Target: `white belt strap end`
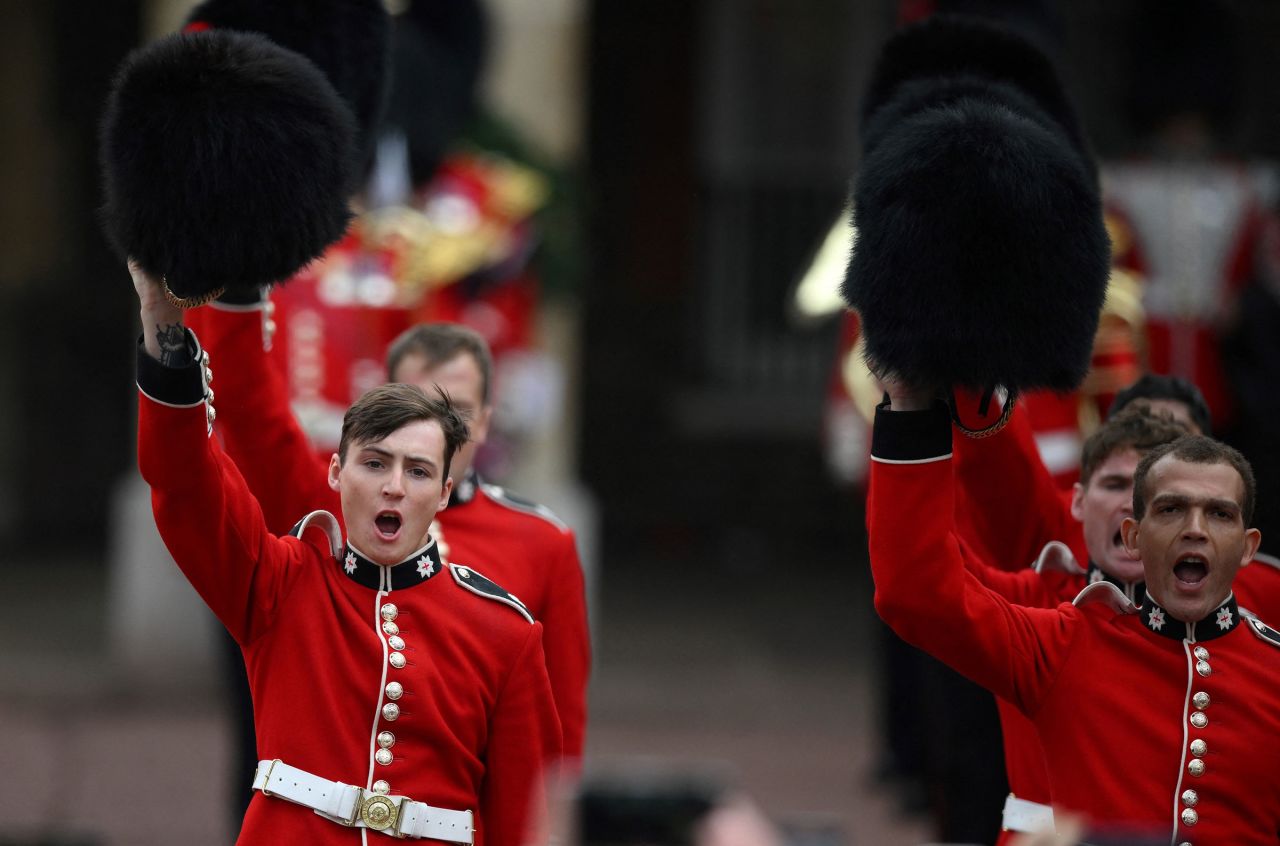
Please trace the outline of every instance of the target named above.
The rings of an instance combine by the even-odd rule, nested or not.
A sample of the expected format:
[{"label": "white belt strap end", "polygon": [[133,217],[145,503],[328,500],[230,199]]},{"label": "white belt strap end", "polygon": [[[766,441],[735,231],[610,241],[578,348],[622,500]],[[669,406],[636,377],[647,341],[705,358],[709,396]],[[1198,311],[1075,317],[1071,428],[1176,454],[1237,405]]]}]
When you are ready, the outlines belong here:
[{"label": "white belt strap end", "polygon": [[1007,831],[1034,833],[1055,830],[1053,810],[1050,806],[1018,798],[1011,793],[1006,799],[1003,811],[1003,829]]}]

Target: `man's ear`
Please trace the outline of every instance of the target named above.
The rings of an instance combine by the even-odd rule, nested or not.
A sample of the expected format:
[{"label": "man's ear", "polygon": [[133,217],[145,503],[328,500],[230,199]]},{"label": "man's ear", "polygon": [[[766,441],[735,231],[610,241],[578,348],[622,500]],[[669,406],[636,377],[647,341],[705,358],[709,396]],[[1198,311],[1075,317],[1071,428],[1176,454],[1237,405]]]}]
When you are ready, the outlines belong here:
[{"label": "man's ear", "polygon": [[1245,534],[1245,554],[1241,563],[1242,566],[1252,560],[1260,547],[1261,535],[1260,530],[1253,528],[1249,528]]},{"label": "man's ear", "polygon": [[1139,557],[1138,553],[1139,521],[1132,517],[1125,517],[1122,522],[1121,529],[1121,533],[1124,546],[1129,553],[1136,558]]},{"label": "man's ear", "polygon": [[442,487],[442,494],[437,511],[442,511],[446,509],[449,502],[453,485],[453,477],[449,476]]},{"label": "man's ear", "polygon": [[331,489],[335,491],[340,491],[340,481],[339,477],[341,469],[341,462],[337,453],[333,453],[329,465],[328,480],[328,484]]},{"label": "man's ear", "polygon": [[1072,495],[1070,506],[1070,512],[1073,518],[1078,522],[1083,522],[1083,498],[1086,488],[1084,484],[1077,482],[1073,484]]},{"label": "man's ear", "polygon": [[485,443],[491,420],[493,409],[492,404],[486,403],[480,409],[469,423],[469,441],[478,445]]}]

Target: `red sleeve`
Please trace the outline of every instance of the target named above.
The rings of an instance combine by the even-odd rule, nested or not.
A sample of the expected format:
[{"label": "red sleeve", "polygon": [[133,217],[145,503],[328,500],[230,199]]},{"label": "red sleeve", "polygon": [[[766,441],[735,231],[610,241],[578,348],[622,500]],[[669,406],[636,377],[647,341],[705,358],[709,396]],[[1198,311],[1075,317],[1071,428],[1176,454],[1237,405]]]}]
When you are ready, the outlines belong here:
[{"label": "red sleeve", "polygon": [[950,424],[944,411],[896,412],[880,410],[875,421],[869,503],[869,545],[877,611],[901,638],[924,650],[972,680],[1030,713],[1035,711],[1068,652],[1080,618],[1076,608],[1040,609],[1017,606],[982,585],[966,567],[954,519],[955,482],[950,451]]},{"label": "red sleeve", "polygon": [[[1028,567],[1049,541],[1058,540],[1067,544],[1080,561],[1084,559],[1082,534],[1051,475],[1041,460],[1025,410],[1019,407],[1014,410],[1007,427],[987,438],[954,437],[955,474],[962,505],[958,511],[964,536],[976,538],[990,565],[1004,570],[1019,571]],[[962,406],[975,401],[959,397]]]},{"label": "red sleeve", "polygon": [[553,570],[541,618],[546,628],[543,636],[547,669],[563,732],[563,754],[571,762],[580,761],[584,751],[587,710],[587,691],[591,666],[590,636],[583,571],[572,532],[567,531],[560,534],[556,551],[552,554]]},{"label": "red sleeve", "polygon": [[545,666],[542,644],[543,628],[539,622],[530,626],[530,632],[499,695],[491,721],[487,747],[485,780],[481,790],[478,828],[485,844],[496,846],[529,842],[529,834],[544,826],[547,820],[546,769],[549,763],[558,759],[561,751],[561,730]]},{"label": "red sleeve", "polygon": [[1041,573],[1028,566],[1015,572],[1000,569],[992,566],[984,560],[971,544],[962,537],[957,539],[958,547],[967,570],[985,587],[997,593],[1013,604],[1034,608],[1055,608],[1062,600],[1069,577],[1066,573],[1051,572]]},{"label": "red sleeve", "polygon": [[339,498],[327,485],[327,464],[318,457],[291,410],[286,383],[278,365],[268,356],[264,345],[261,308],[239,307],[233,310],[213,305],[191,311],[187,321],[209,353],[216,377],[212,384],[216,393],[218,413],[217,427],[226,449],[260,503],[270,531],[285,535],[301,517],[313,510],[325,508],[341,518]]},{"label": "red sleeve", "polygon": [[176,563],[202,598],[240,644],[251,642],[269,627],[286,589],[289,571],[301,557],[301,543],[279,540],[268,533],[260,509],[237,470],[208,433],[204,404],[182,407],[169,406],[142,393],[139,399],[138,461],[142,476],[151,487],[153,508],[158,529]]}]

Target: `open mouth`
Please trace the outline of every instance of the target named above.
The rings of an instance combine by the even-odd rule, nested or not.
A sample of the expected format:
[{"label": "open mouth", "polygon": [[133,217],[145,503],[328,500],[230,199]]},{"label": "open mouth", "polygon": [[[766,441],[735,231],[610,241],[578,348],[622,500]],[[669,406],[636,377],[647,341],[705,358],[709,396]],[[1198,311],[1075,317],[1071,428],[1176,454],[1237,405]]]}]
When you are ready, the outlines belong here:
[{"label": "open mouth", "polygon": [[397,535],[401,527],[402,522],[400,516],[394,512],[382,512],[377,515],[375,519],[375,524],[378,534],[384,539],[392,539]]},{"label": "open mouth", "polygon": [[1207,577],[1208,569],[1207,561],[1199,556],[1184,556],[1179,558],[1173,569],[1173,573],[1180,583],[1190,586],[1198,585]]}]

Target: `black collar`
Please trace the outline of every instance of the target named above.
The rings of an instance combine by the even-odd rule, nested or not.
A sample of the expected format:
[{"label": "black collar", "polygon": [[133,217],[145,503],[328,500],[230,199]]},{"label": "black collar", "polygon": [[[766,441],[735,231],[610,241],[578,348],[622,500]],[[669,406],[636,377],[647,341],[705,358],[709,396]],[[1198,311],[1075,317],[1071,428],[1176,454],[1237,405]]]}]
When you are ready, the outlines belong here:
[{"label": "black collar", "polygon": [[440,572],[443,566],[436,541],[432,538],[427,545],[416,551],[403,561],[393,566],[377,565],[347,542],[342,559],[338,565],[348,577],[366,587],[376,590],[392,590],[410,588],[428,580]]},{"label": "black collar", "polygon": [[1146,598],[1145,581],[1139,581],[1131,583],[1125,583],[1105,572],[1094,562],[1090,560],[1087,570],[1087,585],[1105,581],[1114,585],[1135,605],[1142,605]]},{"label": "black collar", "polygon": [[1201,620],[1189,624],[1173,618],[1148,595],[1140,608],[1141,621],[1150,629],[1161,636],[1176,640],[1185,639],[1192,642],[1202,642],[1218,638],[1234,629],[1240,622],[1239,608],[1233,592],[1225,602]]},{"label": "black collar", "polygon": [[449,502],[450,507],[467,504],[473,500],[480,488],[481,482],[475,469],[470,467],[467,474],[453,486]]}]

